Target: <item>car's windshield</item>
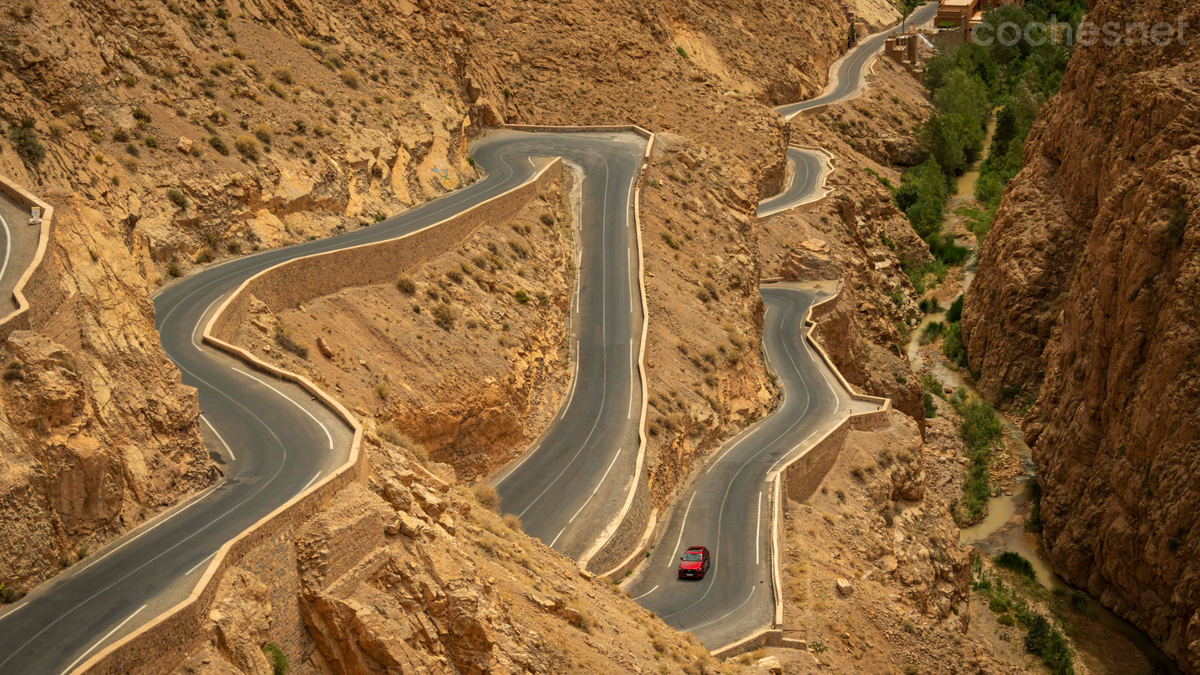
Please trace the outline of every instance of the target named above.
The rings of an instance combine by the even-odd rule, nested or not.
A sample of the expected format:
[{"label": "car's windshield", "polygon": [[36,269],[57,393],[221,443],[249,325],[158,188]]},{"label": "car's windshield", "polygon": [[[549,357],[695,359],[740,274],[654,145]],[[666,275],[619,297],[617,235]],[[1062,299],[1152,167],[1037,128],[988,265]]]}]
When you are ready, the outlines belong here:
[{"label": "car's windshield", "polygon": [[686,552],[683,559],[686,561],[702,561],[702,554],[698,552]]}]

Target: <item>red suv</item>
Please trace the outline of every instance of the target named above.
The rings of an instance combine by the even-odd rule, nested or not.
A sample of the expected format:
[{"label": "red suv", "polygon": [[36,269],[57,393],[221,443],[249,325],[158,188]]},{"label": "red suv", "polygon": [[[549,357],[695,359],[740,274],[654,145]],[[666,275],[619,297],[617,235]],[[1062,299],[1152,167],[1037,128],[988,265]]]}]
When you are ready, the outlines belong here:
[{"label": "red suv", "polygon": [[687,549],[681,560],[678,573],[679,578],[691,578],[702,579],[709,568],[710,562],[710,558],[708,550],[702,546],[694,546]]}]

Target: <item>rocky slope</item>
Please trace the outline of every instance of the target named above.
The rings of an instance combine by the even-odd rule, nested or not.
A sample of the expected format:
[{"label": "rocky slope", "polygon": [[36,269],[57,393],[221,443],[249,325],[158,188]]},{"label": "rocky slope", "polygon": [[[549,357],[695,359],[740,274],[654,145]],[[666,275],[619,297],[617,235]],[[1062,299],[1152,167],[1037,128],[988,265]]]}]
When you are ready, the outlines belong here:
[{"label": "rocky slope", "polygon": [[[515,518],[499,519],[466,490],[435,475],[453,475],[444,465],[430,465],[432,472],[410,454],[369,432],[367,436],[371,465],[370,490],[357,485],[341,492],[328,508],[306,523],[296,538],[296,566],[301,577],[300,608],[308,632],[303,646],[287,655],[293,672],[347,675],[392,672],[453,673],[678,672],[716,674],[716,665],[703,647],[668,626],[609,585],[580,572],[574,563],[521,532]],[[272,672],[261,646],[272,639],[273,608],[264,582],[246,570],[232,570],[225,578],[211,616],[209,643],[175,672],[181,675],[252,674]],[[381,540],[367,551],[351,541]]]},{"label": "rocky slope", "polygon": [[912,283],[901,267],[901,260],[918,264],[931,259],[928,246],[915,234],[905,216],[895,206],[883,179],[897,186],[904,163],[912,161],[913,133],[931,110],[920,84],[886,59],[878,59],[864,96],[830,107],[818,116],[798,116],[791,121],[792,144],[825,148],[835,155],[835,170],[828,179],[834,193],[820,203],[768,217],[761,226],[763,276],[805,280],[843,280],[843,290],[830,313],[822,318],[815,333],[848,381],[868,393],[892,398],[894,406],[924,427],[923,394],[905,355],[908,329],[921,317]]},{"label": "rocky slope", "polygon": [[[1200,401],[1200,313],[1200,240],[1194,213],[1200,203],[1200,142],[1195,131],[1200,120],[1200,52],[1194,42],[1160,47],[1152,44],[1076,47],[1060,93],[1045,106],[1028,139],[1022,171],[1010,185],[983,249],[977,277],[967,296],[963,324],[972,370],[982,370],[981,391],[992,397],[1022,386],[1040,396],[1024,425],[1039,471],[1046,545],[1056,571],[1146,631],[1188,673],[1200,673],[1200,575],[1195,504],[1200,495],[1196,466]],[[1102,0],[1094,4],[1091,19],[1099,24],[1132,14],[1151,21],[1197,21],[1195,6],[1151,1],[1131,6]]]},{"label": "rocky slope", "polygon": [[11,589],[26,589],[97,549],[101,544],[219,477],[198,435],[198,405],[194,389],[180,385],[180,374],[159,349],[152,306],[146,294],[146,285],[128,254],[122,230],[82,199],[55,192],[49,196],[58,209],[56,237],[45,262],[60,273],[58,292],[69,298],[55,318],[52,336],[17,330],[0,349],[5,375],[0,387],[0,536],[7,543],[0,552],[0,579]]},{"label": "rocky slope", "polygon": [[[714,219],[736,224],[721,264],[723,276],[739,275],[744,306],[720,317],[756,354],[753,284],[757,269],[736,260],[737,253],[753,261],[756,232],[745,220],[758,199],[779,187],[787,130],[764,105],[810,96],[824,87],[829,64],[840,55],[850,35],[850,21],[841,3],[830,0],[798,6],[779,0],[743,6],[711,1],[684,5],[609,0],[599,5],[563,4],[535,8],[511,1],[421,0],[310,3],[99,0],[46,0],[13,5],[0,15],[0,106],[8,129],[0,150],[0,171],[52,197],[61,222],[74,217],[54,195],[70,194],[117,235],[116,246],[91,253],[141,277],[114,290],[109,305],[144,306],[146,291],[194,268],[254,250],[302,241],[365,224],[477,179],[465,147],[482,126],[507,122],[635,124],[681,136],[677,149],[692,143],[713,158],[701,198]],[[154,382],[170,374],[154,339],[93,318],[96,341],[124,346],[137,339],[116,369],[128,378]],[[740,371],[707,373],[723,421],[730,406],[743,418],[765,411],[761,374],[750,359]],[[194,423],[185,415],[150,445],[187,446],[203,465]],[[646,231],[664,230],[668,219],[681,223],[687,212],[680,198],[647,215]],[[702,328],[698,323],[649,341],[650,360],[673,351],[681,333]],[[672,325],[676,309],[668,294],[652,298],[652,312]],[[705,271],[684,266],[678,273],[680,284],[702,285]],[[34,411],[12,399],[12,417],[30,417]],[[15,463],[33,466],[35,451],[17,452]],[[873,7],[870,21],[888,20],[889,8]],[[714,423],[707,445],[732,428]],[[63,284],[81,283],[82,273],[68,269]],[[665,478],[667,495],[679,479],[677,470]],[[30,515],[28,528],[46,527],[43,517]],[[175,411],[179,399],[163,396],[164,406]],[[2,578],[34,578],[0,569]],[[11,483],[22,491],[28,473]],[[208,468],[173,468],[177,475]],[[143,424],[131,413],[122,424]]]},{"label": "rocky slope", "polygon": [[[374,417],[387,435],[406,434],[439,462],[450,464],[463,482],[474,482],[525,449],[557,413],[570,378],[568,319],[573,288],[573,219],[568,204],[570,184],[546,190],[510,222],[481,226],[463,246],[437,257],[392,284],[348,289],[273,316],[264,305],[238,330],[237,343],[251,352],[290,371],[304,374],[363,417]],[[284,350],[275,337],[282,331],[308,351],[302,356]]]}]

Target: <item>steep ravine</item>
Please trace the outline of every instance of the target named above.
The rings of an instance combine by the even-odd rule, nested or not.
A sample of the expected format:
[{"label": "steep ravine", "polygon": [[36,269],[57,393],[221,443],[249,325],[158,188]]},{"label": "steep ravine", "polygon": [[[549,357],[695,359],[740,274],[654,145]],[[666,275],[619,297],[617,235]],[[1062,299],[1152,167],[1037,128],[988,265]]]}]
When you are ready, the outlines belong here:
[{"label": "steep ravine", "polygon": [[[1059,95],[1046,104],[1027,141],[1023,171],[1011,182],[982,252],[976,280],[967,293],[963,327],[972,369],[982,371],[979,390],[993,399],[1004,388],[1021,386],[1039,396],[1036,406],[1022,421],[1039,472],[1046,548],[1056,572],[1147,632],[1188,673],[1200,673],[1200,515],[1194,507],[1200,498],[1200,237],[1195,212],[1200,204],[1200,48],[1191,43],[1077,46]],[[1136,16],[1148,21],[1197,22],[1197,6],[1154,1],[1125,4],[1102,0],[1094,4],[1091,19],[1098,24]]]}]

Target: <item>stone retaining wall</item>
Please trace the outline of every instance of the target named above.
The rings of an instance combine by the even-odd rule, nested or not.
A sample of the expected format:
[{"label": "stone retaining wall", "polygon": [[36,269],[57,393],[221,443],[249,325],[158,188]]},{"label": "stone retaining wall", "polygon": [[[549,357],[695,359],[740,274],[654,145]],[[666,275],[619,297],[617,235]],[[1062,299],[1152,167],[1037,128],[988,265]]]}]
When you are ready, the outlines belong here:
[{"label": "stone retaining wall", "polygon": [[783,477],[782,492],[782,499],[802,502],[808,499],[817,489],[836,461],[850,429],[849,418],[847,418],[814,444],[801,458],[788,464],[781,472]]},{"label": "stone retaining wall", "polygon": [[5,342],[14,330],[38,330],[46,324],[68,297],[58,280],[57,270],[50,264],[44,264],[54,223],[54,208],[18,185],[5,176],[0,175],[0,191],[25,208],[40,207],[42,212],[38,247],[30,264],[13,289],[13,296],[18,308],[0,321],[0,342]]},{"label": "stone retaining wall", "polygon": [[390,283],[401,273],[456,247],[482,224],[504,224],[548,184],[561,177],[562,163],[557,158],[529,182],[445,220],[398,239],[345,248],[304,257],[274,267],[249,279],[222,310],[212,332],[223,340],[232,342],[238,329],[248,317],[251,296],[261,300],[275,313],[294,308],[299,304],[333,294],[345,288]]},{"label": "stone retaining wall", "polygon": [[[340,491],[356,483],[365,483],[369,464],[361,447],[362,427],[347,409],[306,378],[278,368],[231,344],[233,334],[245,319],[252,293],[277,311],[352,286],[391,281],[399,270],[411,267],[456,246],[482,223],[510,219],[537,193],[561,174],[561,160],[555,160],[527,183],[429,227],[402,238],[304,257],[277,265],[245,281],[223,305],[205,327],[203,341],[272,376],[300,385],[354,430],[348,462],[313,487],[283,505],[227,543],[218,552],[188,598],[133,633],[96,654],[71,675],[163,675],[181,665],[186,655],[212,638],[209,615],[222,575],[231,567],[241,567],[256,574],[270,588],[273,608],[272,639],[295,659],[308,652],[311,641],[298,606],[300,582],[296,568],[295,536],[314,515],[328,506]],[[377,542],[363,536],[348,557],[362,559]]]}]

